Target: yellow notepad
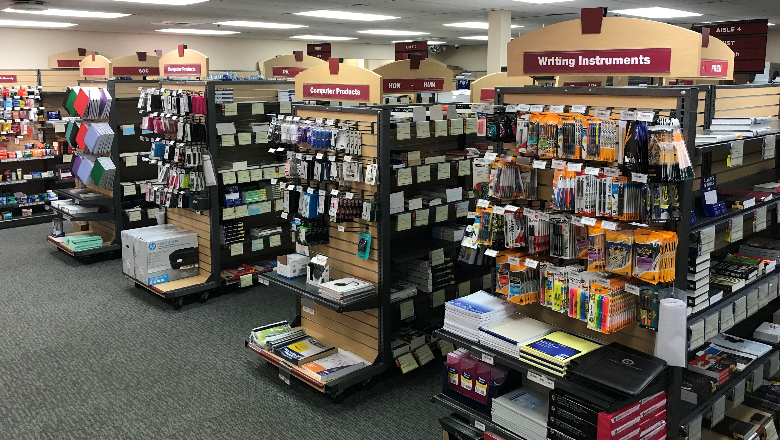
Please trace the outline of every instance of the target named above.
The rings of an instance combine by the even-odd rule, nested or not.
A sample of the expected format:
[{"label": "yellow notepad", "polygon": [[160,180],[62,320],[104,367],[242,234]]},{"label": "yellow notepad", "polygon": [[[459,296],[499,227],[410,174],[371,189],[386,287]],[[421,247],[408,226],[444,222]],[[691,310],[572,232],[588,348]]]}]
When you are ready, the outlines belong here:
[{"label": "yellow notepad", "polygon": [[567,364],[573,359],[585,354],[601,346],[586,339],[563,332],[559,331],[540,337],[521,346],[521,351],[525,354],[563,366]]}]

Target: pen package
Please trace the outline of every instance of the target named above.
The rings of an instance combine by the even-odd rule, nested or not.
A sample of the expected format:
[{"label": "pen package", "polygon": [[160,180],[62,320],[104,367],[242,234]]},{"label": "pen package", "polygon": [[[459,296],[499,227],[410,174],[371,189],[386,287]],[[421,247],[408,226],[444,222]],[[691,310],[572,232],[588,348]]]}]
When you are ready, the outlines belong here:
[{"label": "pen package", "polygon": [[632,252],[634,241],[634,236],[633,231],[606,231],[607,271],[620,275],[631,276],[632,272]]}]

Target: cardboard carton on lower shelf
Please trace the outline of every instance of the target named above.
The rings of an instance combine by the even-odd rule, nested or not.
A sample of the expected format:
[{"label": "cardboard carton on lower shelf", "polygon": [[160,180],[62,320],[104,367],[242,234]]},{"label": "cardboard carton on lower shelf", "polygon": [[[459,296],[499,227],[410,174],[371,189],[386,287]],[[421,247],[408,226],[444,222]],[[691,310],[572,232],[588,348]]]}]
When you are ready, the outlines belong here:
[{"label": "cardboard carton on lower shelf", "polygon": [[180,228],[176,228],[157,236],[143,237],[134,239],[135,264],[135,278],[149,285],[159,284],[199,275],[199,252],[197,234]]}]

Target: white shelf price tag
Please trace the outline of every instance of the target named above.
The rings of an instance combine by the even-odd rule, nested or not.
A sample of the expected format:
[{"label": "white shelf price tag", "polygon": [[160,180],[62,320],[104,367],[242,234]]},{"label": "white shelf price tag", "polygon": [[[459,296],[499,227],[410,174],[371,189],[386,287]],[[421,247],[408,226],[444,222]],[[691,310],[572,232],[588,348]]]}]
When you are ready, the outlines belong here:
[{"label": "white shelf price tag", "polygon": [[602,229],[607,229],[611,230],[616,231],[618,227],[617,223],[604,220],[603,220],[601,224]]},{"label": "white shelf price tag", "polygon": [[533,268],[537,268],[539,263],[537,260],[530,259],[526,258],[525,261],[525,265],[528,267]]},{"label": "white shelf price tag", "polygon": [[527,374],[527,378],[532,381],[551,389],[554,389],[554,381],[550,378],[543,374],[539,373],[529,370]]},{"label": "white shelf price tag", "polygon": [[558,169],[562,170],[566,168],[566,161],[555,159],[557,160],[552,160],[552,168],[554,169]]},{"label": "white shelf price tag", "polygon": [[545,169],[547,166],[548,161],[544,160],[534,160],[533,163],[533,168],[538,169]]},{"label": "white shelf price tag", "polygon": [[486,425],[482,422],[478,420],[475,420],[474,423],[475,428],[479,430],[484,432],[486,429]]},{"label": "white shelf price tag", "polygon": [[284,363],[285,362],[280,362],[279,367],[279,377],[287,386],[291,385],[291,381],[290,377],[291,373],[291,368]]},{"label": "white shelf price tag", "polygon": [[490,249],[485,251],[485,255],[489,257],[494,257],[494,258],[498,255],[498,251],[496,250]]},{"label": "white shelf price tag", "polygon": [[587,112],[587,106],[581,105],[575,105],[571,106],[571,113],[578,113],[583,114]]},{"label": "white shelf price tag", "polygon": [[564,111],[564,105],[551,105],[550,108],[550,112],[553,113],[563,113]]},{"label": "white shelf price tag", "polygon": [[591,226],[595,226],[597,221],[597,219],[592,217],[582,217],[581,220],[583,225]]},{"label": "white shelf price tag", "polygon": [[600,173],[600,168],[592,167],[586,167],[585,170],[585,174],[590,175],[598,176]]},{"label": "white shelf price tag", "polygon": [[491,365],[494,365],[494,357],[485,353],[483,353],[482,356],[482,361]]},{"label": "white shelf price tag", "polygon": [[647,183],[647,176],[646,174],[636,173],[631,173],[632,181],[637,182],[643,183]]}]

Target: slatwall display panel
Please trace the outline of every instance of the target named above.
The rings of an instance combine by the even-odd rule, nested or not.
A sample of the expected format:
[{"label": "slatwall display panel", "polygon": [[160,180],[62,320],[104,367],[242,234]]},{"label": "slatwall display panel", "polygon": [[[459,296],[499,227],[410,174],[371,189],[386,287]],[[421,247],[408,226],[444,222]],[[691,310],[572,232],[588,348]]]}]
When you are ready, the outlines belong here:
[{"label": "slatwall display panel", "polygon": [[0,78],[5,77],[9,78],[16,76],[16,82],[0,80],[0,85],[7,87],[22,86],[34,87],[38,85],[38,71],[36,68],[31,70],[0,70]]},{"label": "slatwall display panel", "polygon": [[776,120],[780,109],[780,86],[762,86],[758,87],[742,86],[738,87],[722,86],[716,86],[715,113],[715,118],[726,117],[771,116]]},{"label": "slatwall display panel", "polygon": [[208,276],[212,274],[211,259],[211,251],[210,246],[204,246],[200,239],[207,241],[210,240],[211,234],[210,220],[208,212],[199,214],[194,211],[181,208],[169,208],[167,211],[167,223],[175,225],[196,233],[199,238],[199,254],[200,276]]},{"label": "slatwall display panel", "polygon": [[103,238],[104,244],[109,244],[113,242],[116,237],[115,225],[113,222],[101,221],[90,221],[89,224],[91,231],[95,234],[99,235]]},{"label": "slatwall display panel", "polygon": [[[352,352],[371,363],[377,358],[379,350],[379,334],[378,327],[364,322],[370,315],[366,313],[357,320],[353,311],[351,315],[338,313],[315,304],[302,301],[301,314],[301,325],[309,335],[322,342]],[[314,309],[314,314],[309,312]]]},{"label": "slatwall display panel", "polygon": [[[775,160],[763,160],[762,155],[763,138],[744,140],[742,164],[738,166],[730,166],[730,148],[720,148],[711,152],[712,158],[709,175],[715,174],[718,188],[725,189],[752,189],[753,184],[775,181]],[[693,184],[693,191],[700,191],[701,175],[697,174]],[[692,160],[695,169],[700,169],[702,156],[694,156]]]},{"label": "slatwall display panel", "polygon": [[233,89],[234,102],[240,103],[240,102],[263,101],[273,102],[278,100],[278,90],[283,89],[294,89],[294,83],[290,82],[284,82],[264,84],[243,84],[237,82],[234,84],[220,86],[215,90],[226,89]]},{"label": "slatwall display panel", "polygon": [[53,69],[51,70],[41,70],[40,72],[41,84],[45,92],[64,92],[68,87],[78,83],[79,77],[79,69],[71,69],[63,70]]}]

